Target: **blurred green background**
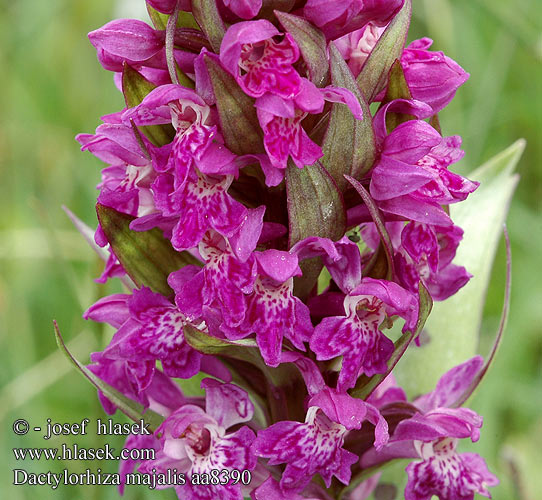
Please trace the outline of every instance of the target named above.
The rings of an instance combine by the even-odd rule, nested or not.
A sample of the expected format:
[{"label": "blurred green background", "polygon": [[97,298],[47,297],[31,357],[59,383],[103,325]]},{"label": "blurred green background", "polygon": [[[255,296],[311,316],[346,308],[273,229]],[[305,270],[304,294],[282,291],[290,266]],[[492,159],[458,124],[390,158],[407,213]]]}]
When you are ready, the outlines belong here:
[{"label": "blurred green background", "polygon": [[[72,369],[56,348],[51,321],[56,318],[73,353],[86,362],[89,352],[101,349],[107,333],[81,319],[82,312],[101,295],[118,291],[117,284],[97,285],[93,281],[103,268],[59,207],[64,204],[91,226],[95,225],[94,203],[101,164],[88,153],[82,154],[73,138],[78,132],[93,132],[101,115],[121,109],[124,100],[113,85],[112,75],[101,69],[85,34],[114,18],[142,10],[143,0],[112,2],[108,0],[21,0],[0,2],[0,66],[3,70],[0,97],[0,324],[0,451],[2,490],[11,499],[49,498],[62,499],[118,498],[114,487],[61,487],[56,492],[47,487],[11,487],[13,467],[36,472],[59,471],[67,465],[40,461],[15,462],[11,448],[57,446],[62,442],[75,442],[82,446],[122,446],[122,440],[97,436],[92,432],[81,438],[58,438],[47,443],[35,432],[18,438],[10,429],[15,418],[25,418],[33,425],[44,425],[47,418],[60,422],[77,422],[104,416],[92,387]],[[496,500],[541,498],[542,440],[542,217],[542,121],[542,47],[540,5],[536,0],[414,0],[414,16],[409,40],[428,35],[435,40],[434,49],[444,50],[472,75],[441,117],[444,134],[462,134],[467,155],[458,169],[464,174],[522,136],[528,145],[519,167],[521,179],[508,219],[513,255],[512,309],[506,334],[495,364],[469,405],[486,419],[477,449],[502,483],[491,491]],[[504,276],[504,251],[499,249],[485,311],[480,352],[486,354],[501,311]],[[151,492],[131,488],[126,493],[127,498],[175,498],[173,491]],[[68,463],[71,473],[99,467],[106,471],[116,471],[116,463]]]}]

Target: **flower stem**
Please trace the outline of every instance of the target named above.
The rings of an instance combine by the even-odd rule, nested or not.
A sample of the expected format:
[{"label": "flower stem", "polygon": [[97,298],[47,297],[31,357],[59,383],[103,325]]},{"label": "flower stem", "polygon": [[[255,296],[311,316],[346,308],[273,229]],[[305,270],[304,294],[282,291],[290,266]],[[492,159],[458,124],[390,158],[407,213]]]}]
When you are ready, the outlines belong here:
[{"label": "flower stem", "polygon": [[174,38],[180,7],[180,1],[178,0],[174,10],[168,20],[166,28],[165,46],[167,66],[172,83],[179,85],[179,81],[176,69],[176,62],[174,56]]}]

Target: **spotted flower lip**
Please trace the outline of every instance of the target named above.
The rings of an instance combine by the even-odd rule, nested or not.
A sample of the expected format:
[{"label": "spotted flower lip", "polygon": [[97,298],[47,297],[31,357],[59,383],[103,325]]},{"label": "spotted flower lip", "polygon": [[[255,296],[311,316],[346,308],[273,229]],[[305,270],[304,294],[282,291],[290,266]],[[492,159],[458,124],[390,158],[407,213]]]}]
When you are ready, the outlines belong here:
[{"label": "spotted flower lip", "polygon": [[280,483],[282,489],[300,491],[305,487],[315,473],[320,473],[329,488],[332,476],[347,484],[350,479],[350,467],[358,460],[355,455],[342,448],[344,437],[346,430],[341,424],[334,423],[314,405],[308,410],[305,423],[293,422],[280,422],[259,433],[254,446],[254,451],[256,455],[270,458],[270,465],[288,462]]},{"label": "spotted flower lip", "polygon": [[224,323],[221,328],[229,339],[243,338],[254,332],[263,359],[268,366],[278,366],[280,363],[283,340],[288,339],[298,349],[304,352],[305,348],[303,343],[309,340],[313,330],[307,306],[297,297],[293,293],[293,277],[289,278],[281,283],[265,275],[258,277],[254,283],[254,291],[246,298],[247,306],[245,317],[239,326],[232,328]]},{"label": "spotted flower lip", "polygon": [[442,500],[449,500],[460,498],[473,499],[475,493],[491,498],[487,486],[496,486],[500,481],[489,471],[485,462],[480,456],[474,453],[455,453],[456,440],[444,439],[433,444],[419,443],[416,447],[423,460],[417,463],[413,461],[406,469],[408,480],[405,495],[405,500],[428,500],[437,493]]},{"label": "spotted flower lip", "polygon": [[286,168],[288,159],[291,156],[295,164],[299,167],[312,164],[324,155],[321,148],[311,141],[305,130],[301,127],[301,121],[305,118],[306,114],[301,111],[296,111],[293,117],[288,117],[278,116],[263,110],[258,111],[258,117],[265,136],[264,145],[274,167],[282,170]]},{"label": "spotted flower lip", "polygon": [[246,216],[247,210],[244,206],[232,198],[227,192],[233,180],[233,176],[227,176],[219,180],[200,174],[193,173],[187,180],[181,188],[176,189],[173,175],[165,173],[158,176],[152,185],[156,206],[164,217],[170,217],[177,220],[172,233],[171,241],[174,248],[178,250],[183,250],[195,247],[208,229],[213,229],[226,236],[232,236]]},{"label": "spotted flower lip", "polygon": [[[400,421],[386,446],[379,453],[371,450],[361,458],[362,467],[370,467],[384,457],[393,458],[405,457],[418,459],[407,466],[408,482],[405,491],[405,497],[409,500],[428,500],[435,494],[445,500],[458,498],[473,499],[475,492],[485,496],[490,497],[487,487],[498,484],[497,478],[489,472],[484,461],[479,455],[472,453],[458,453],[456,449],[459,439],[469,438],[474,442],[479,439],[482,418],[470,409],[453,407],[462,397],[484,364],[481,356],[476,356],[445,373],[437,383],[435,390],[419,397],[413,403],[418,411],[412,417]],[[388,396],[376,393],[374,403],[379,397],[382,404],[389,405],[393,382],[391,387],[386,386]],[[393,392],[403,397],[404,393]]]},{"label": "spotted flower lip", "polygon": [[[206,306],[214,306],[221,311],[221,331],[230,339],[239,339],[255,333],[264,361],[273,367],[279,364],[282,341],[286,337],[299,349],[304,350],[303,342],[307,340],[312,332],[307,306],[293,295],[293,276],[300,274],[297,256],[291,253],[272,249],[261,252],[248,253],[255,246],[262,228],[263,210],[253,210],[241,232],[230,240],[232,244],[217,234],[203,238],[200,244],[200,252],[206,263],[202,270],[185,268],[170,275],[169,282],[175,291],[177,304],[190,317],[198,317],[202,315]],[[234,247],[239,255],[251,255],[244,262],[235,254]],[[250,247],[243,247],[241,242],[249,243]]]},{"label": "spotted flower lip", "polygon": [[160,161],[158,155],[153,163],[154,168],[159,172],[169,171],[175,174],[176,187],[181,187],[190,172],[192,165],[196,166],[202,173],[210,175],[236,175],[238,171],[238,166],[235,162],[236,157],[223,144],[211,114],[211,110],[199,95],[193,91],[174,84],[161,86],[149,93],[139,105],[126,111],[121,118],[128,124],[132,121],[137,125],[142,126],[171,123],[177,131],[172,145],[164,146],[164,151],[167,155],[167,161]]},{"label": "spotted flower lip", "polygon": [[387,371],[386,363],[394,349],[393,343],[378,328],[387,316],[398,315],[406,319],[404,330],[412,328],[416,320],[417,306],[416,297],[393,282],[364,278],[359,286],[350,292],[344,299],[345,316],[325,317],[316,328],[310,340],[310,347],[320,361],[343,355],[343,361],[337,384],[338,389],[345,390],[353,387],[361,372],[369,376]]},{"label": "spotted flower lip", "polygon": [[160,214],[152,219],[152,224],[157,225],[166,219],[177,221],[172,230],[171,240],[175,249],[180,250],[196,247],[207,229],[213,229],[226,236],[232,236],[247,214],[246,208],[232,198],[227,192],[238,169],[234,155],[222,144],[208,106],[195,92],[174,84],[161,86],[149,93],[139,105],[126,111],[121,118],[126,122],[133,121],[136,125],[143,126],[173,123],[176,133],[172,146],[166,145],[164,160],[158,154],[152,164],[158,174],[151,186],[155,205]]},{"label": "spotted flower lip", "polygon": [[[248,452],[255,437],[254,432],[244,425],[234,432],[226,433],[230,427],[249,421],[253,417],[254,407],[246,392],[233,384],[225,384],[212,379],[203,379],[202,386],[206,391],[205,410],[198,406],[187,404],[180,406],[177,410],[167,417],[155,433],[161,444],[161,449],[156,454],[155,460],[146,461],[139,467],[139,471],[149,473],[154,469],[161,471],[174,468],[190,477],[194,474],[210,474],[213,469],[225,469],[250,470],[255,468],[255,458]],[[240,484],[230,480],[225,484],[197,486],[188,481],[185,485],[175,487],[180,498],[213,498],[242,499]]]},{"label": "spotted flower lip", "polygon": [[309,113],[319,113],[324,109],[325,101],[346,104],[356,119],[362,120],[363,113],[358,100],[351,92],[345,89],[330,86],[322,89],[318,89],[306,79],[302,79],[300,93],[292,100],[286,100],[277,95],[266,94],[256,101],[257,116],[264,133],[264,145],[272,166],[276,169],[285,169],[290,156],[295,164],[300,168],[306,165],[310,165],[323,156],[322,148],[312,141],[302,126],[302,122]]},{"label": "spotted flower lip", "polygon": [[281,33],[267,20],[240,22],[234,25],[226,32],[221,45],[220,60],[223,65],[234,77],[245,93],[257,99],[255,105],[260,125],[264,133],[264,146],[274,170],[267,174],[269,185],[275,185],[274,176],[281,180],[282,176],[276,169],[285,169],[290,156],[296,165],[301,168],[306,165],[310,165],[323,156],[321,148],[311,140],[301,124],[307,115],[321,113],[326,101],[345,103],[357,119],[362,119],[362,110],[356,97],[347,89],[334,87],[318,88],[306,78],[301,77],[293,65],[299,59],[300,51],[292,36],[287,32],[279,43],[275,39]]},{"label": "spotted flower lip", "polygon": [[193,349],[184,341],[183,328],[189,321],[172,304],[159,294],[154,293],[144,287],[140,290],[134,290],[132,295],[115,295],[101,300],[89,309],[84,315],[85,319],[104,320],[119,328],[116,334],[102,356],[114,360],[122,360],[131,366],[133,374],[136,379],[139,391],[146,389],[152,381],[155,371],[155,361],[160,359],[166,375],[175,377],[188,378],[199,372],[202,355]]},{"label": "spotted flower lip", "polygon": [[288,421],[280,422],[259,433],[252,447],[255,454],[269,459],[269,465],[287,463],[279,485],[283,492],[298,492],[303,490],[314,474],[320,474],[328,488],[334,475],[342,483],[348,484],[351,474],[350,468],[357,460],[357,456],[343,448],[345,434],[348,430],[361,428],[363,420],[367,419],[376,425],[375,438],[375,445],[379,448],[387,442],[387,424],[376,409],[362,401],[352,398],[346,394],[339,394],[328,388],[324,388],[309,400],[305,423]]},{"label": "spotted flower lip", "polygon": [[245,295],[252,292],[257,275],[256,270],[256,263],[253,257],[244,262],[240,261],[235,255],[228,241],[217,233],[203,238],[199,245],[200,253],[205,260],[205,265],[202,270],[194,269],[195,274],[187,273],[188,269],[184,268],[170,275],[168,281],[176,292],[176,304],[187,314],[192,317],[201,317],[205,306],[218,305],[222,312],[223,318],[228,326],[235,327],[243,321],[247,307]]},{"label": "spotted flower lip", "polygon": [[281,33],[269,21],[263,20],[236,23],[226,33],[222,42],[220,54],[220,59],[225,68],[234,76],[241,87],[247,94],[253,97],[260,97],[269,92],[287,99],[295,97],[300,91],[301,77],[293,67],[293,63],[299,58],[299,49],[291,36],[287,34],[281,42],[275,42],[273,38]]}]

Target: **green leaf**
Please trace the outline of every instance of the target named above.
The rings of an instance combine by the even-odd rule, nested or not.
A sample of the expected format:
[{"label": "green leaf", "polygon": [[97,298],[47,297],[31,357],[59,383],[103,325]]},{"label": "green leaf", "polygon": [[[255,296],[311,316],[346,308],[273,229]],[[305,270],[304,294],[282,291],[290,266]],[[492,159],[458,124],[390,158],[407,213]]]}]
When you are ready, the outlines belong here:
[{"label": "green leaf", "polygon": [[318,87],[323,87],[326,82],[328,71],[328,66],[322,62],[327,60],[326,41],[325,37],[322,32],[305,19],[288,13],[277,11],[275,14],[283,28],[293,37],[299,48],[308,70],[311,81]]},{"label": "green leaf", "polygon": [[388,368],[386,372],[382,374],[377,374],[370,378],[365,376],[360,377],[356,385],[352,390],[350,394],[354,397],[365,399],[369,396],[394,368],[405,353],[408,347],[411,343],[419,334],[425,325],[433,306],[433,302],[429,293],[421,282],[419,284],[419,306],[418,319],[414,330],[403,333],[395,343],[395,349],[387,363]]},{"label": "green leaf", "polygon": [[306,300],[317,284],[324,266],[323,262],[321,257],[315,257],[306,259],[300,262],[299,265],[303,275],[294,277],[294,294],[302,300]]},{"label": "green leaf", "polygon": [[337,240],[343,236],[346,228],[346,216],[343,198],[329,173],[318,163],[300,169],[290,160],[286,172],[286,182],[289,223],[289,247],[308,236],[315,236]]},{"label": "green leaf", "polygon": [[472,380],[469,386],[453,405],[454,408],[461,407],[468,400],[477,388],[489,369],[496,356],[499,347],[506,327],[510,307],[512,259],[511,254],[511,246],[508,234],[505,226],[504,234],[506,245],[506,281],[505,286],[504,301],[499,324],[491,351],[485,359],[484,365]]},{"label": "green leaf", "polygon": [[176,61],[175,63],[175,69],[177,77],[179,84],[187,88],[193,89],[195,88],[195,84],[180,68]]},{"label": "green leaf", "polygon": [[[233,341],[214,337],[192,326],[188,325],[184,327],[184,335],[186,340],[193,348],[202,353],[210,355],[249,363],[263,372],[273,384],[277,387],[288,384],[288,380],[291,379],[291,374],[297,372],[289,363],[280,365],[279,367],[273,368],[266,365],[262,357],[257,343],[255,339],[251,338],[242,339]],[[231,365],[235,368],[235,363]]]},{"label": "green leaf", "polygon": [[469,283],[453,296],[445,301],[435,303],[433,312],[426,325],[431,341],[419,349],[410,350],[398,365],[398,377],[400,382],[411,395],[429,392],[443,373],[476,354],[485,298],[489,283],[492,265],[503,226],[514,191],[519,178],[514,172],[525,146],[525,140],[520,140],[473,172],[469,177],[480,182],[480,187],[464,201],[450,206],[450,214],[455,223],[464,229],[464,237],[458,249],[454,263],[465,267],[473,276]]},{"label": "green leaf", "polygon": [[156,30],[164,31],[166,29],[167,23],[169,16],[156,10],[147,3],[146,5],[147,11],[152,23]]},{"label": "green leaf", "polygon": [[205,55],[204,60],[208,71],[215,96],[223,135],[226,146],[237,155],[252,154],[264,152],[260,125],[257,117],[253,99],[244,93],[232,76],[224,70],[216,60]]},{"label": "green leaf", "polygon": [[226,30],[223,22],[218,10],[216,0],[192,0],[192,12],[200,28],[204,32],[212,47],[215,53],[219,53],[221,44]]},{"label": "green leaf", "polygon": [[188,28],[195,29],[199,30],[199,26],[192,13],[184,11],[180,11],[178,15],[177,24],[177,28]]},{"label": "green leaf", "polygon": [[157,87],[138,72],[125,62],[123,66],[122,84],[124,97],[127,107],[134,107],[140,104],[149,93]]},{"label": "green leaf", "polygon": [[184,335],[187,342],[195,349],[202,353],[215,356],[221,355],[248,362],[259,367],[263,362],[255,339],[242,339],[234,341],[214,337],[190,325],[184,326]]},{"label": "green leaf", "polygon": [[386,93],[382,103],[385,104],[397,99],[404,99],[411,100],[412,96],[405,77],[404,72],[399,59],[396,59],[390,68]]},{"label": "green leaf", "polygon": [[330,60],[332,85],[350,90],[356,97],[360,103],[363,111],[363,120],[357,120],[352,114],[348,107],[340,103],[333,103],[329,122],[322,145],[324,155],[321,161],[323,165],[333,178],[341,191],[344,191],[348,184],[343,174],[347,174],[359,180],[373,165],[376,152],[375,140],[370,110],[350,70],[335,45],[330,43]]},{"label": "green leaf", "polygon": [[241,339],[235,341],[214,337],[190,325],[186,325],[183,330],[185,339],[190,346],[201,353],[220,358],[235,373],[237,369],[236,363],[240,362],[247,363],[264,373],[269,371],[269,367],[266,367],[255,339]]},{"label": "green leaf", "polygon": [[233,341],[214,337],[187,324],[184,328],[184,339],[195,349],[202,353],[218,357],[229,369],[237,383],[249,391],[252,397],[259,402],[261,407],[269,406],[274,419],[285,420],[289,417],[303,418],[298,411],[303,408],[298,403],[297,397],[293,398],[288,397],[292,394],[301,394],[305,387],[303,380],[298,370],[290,363],[284,363],[275,368],[266,365],[261,355],[257,342],[253,339],[244,339]]},{"label": "green leaf", "polygon": [[[62,205],[62,208],[71,220],[75,227],[102,261],[107,262],[110,255],[107,249],[97,245],[94,238],[95,231],[88,226],[66,207]],[[130,290],[135,288],[135,284],[128,276],[124,275],[119,278],[124,285]]]},{"label": "green leaf", "polygon": [[[140,104],[143,100],[156,86],[145,78],[138,72],[124,62],[122,78],[122,87],[125,100],[127,107],[134,107]],[[173,139],[175,135],[175,129],[169,124],[160,125],[144,126],[137,128],[156,146],[161,146],[170,143]]]},{"label": "green leaf", "polygon": [[177,252],[171,245],[170,241],[165,238],[159,228],[155,228],[149,231],[139,232],[131,230],[128,226],[135,218],[119,212],[111,208],[97,203],[96,208],[99,222],[115,254],[126,272],[138,286],[144,285],[165,296],[170,296],[173,292],[167,282],[169,274],[187,265],[202,265],[200,261],[187,252]]},{"label": "green leaf", "polygon": [[[338,240],[343,236],[346,229],[346,213],[343,198],[331,176],[319,162],[299,169],[290,160],[286,172],[286,183],[289,226],[289,243],[290,247],[299,241],[310,236],[316,236]],[[323,265],[320,257],[301,261],[302,276],[294,278],[294,290],[296,295],[302,299],[306,298],[317,284],[319,275]]]},{"label": "green leaf", "polygon": [[149,409],[145,409],[141,404],[126,397],[120,392],[102,380],[93,373],[85,366],[78,361],[69,351],[66,346],[61,335],[57,322],[53,320],[56,341],[59,348],[70,362],[77,368],[79,372],[110,400],[119,409],[130,418],[136,422],[142,419],[149,424],[149,429],[155,431],[164,420],[162,416]]},{"label": "green leaf", "polygon": [[394,61],[401,58],[404,47],[410,22],[412,9],[411,0],[405,0],[404,5],[390,23],[375,46],[365,63],[357,79],[360,88],[369,103],[385,88],[389,71]]},{"label": "green leaf", "polygon": [[[370,195],[360,183],[347,175],[346,180],[351,184],[361,197],[368,210],[375,225],[380,238],[379,248],[364,270],[364,275],[370,276],[376,278],[383,278],[391,281],[395,277],[393,254],[393,246],[389,235],[385,226],[384,220],[376,204]],[[385,261],[382,258],[382,252],[384,253]]]},{"label": "green leaf", "polygon": [[[156,30],[165,31],[166,29],[169,16],[170,15],[162,13],[152,8],[147,2],[147,10],[150,18]],[[178,15],[177,24],[177,28],[190,28],[199,30],[199,26],[191,12],[180,11]]]}]

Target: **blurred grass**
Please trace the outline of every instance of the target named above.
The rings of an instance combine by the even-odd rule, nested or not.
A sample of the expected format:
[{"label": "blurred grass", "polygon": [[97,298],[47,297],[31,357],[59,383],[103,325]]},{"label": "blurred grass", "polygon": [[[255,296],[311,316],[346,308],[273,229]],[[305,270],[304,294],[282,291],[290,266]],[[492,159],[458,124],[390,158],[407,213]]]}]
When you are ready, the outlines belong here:
[{"label": "blurred grass", "polygon": [[[95,225],[94,203],[101,164],[89,154],[81,153],[73,138],[77,133],[94,131],[101,115],[120,109],[124,103],[109,74],[100,67],[85,34],[113,19],[114,4],[106,0],[0,1],[0,66],[3,70],[0,110],[0,345],[2,368],[0,372],[1,465],[3,486],[11,484],[13,467],[35,471],[60,470],[67,465],[43,462],[14,462],[12,447],[41,447],[45,443],[38,435],[15,436],[10,428],[15,418],[25,418],[33,425],[43,425],[47,418],[64,423],[104,417],[92,387],[72,370],[56,349],[51,322],[55,317],[75,354],[85,362],[90,351],[101,349],[105,332],[83,321],[80,314],[99,296],[119,290],[116,284],[96,285],[92,279],[101,272],[101,265],[75,232],[59,206],[65,204],[90,225]],[[542,485],[539,469],[542,441],[542,327],[540,256],[542,251],[542,225],[540,201],[542,197],[541,74],[542,46],[539,6],[535,0],[414,0],[414,15],[410,40],[426,35],[435,39],[434,50],[444,50],[472,75],[441,117],[444,133],[463,135],[466,157],[458,169],[464,174],[520,137],[527,138],[527,149],[519,168],[522,179],[511,208],[508,225],[512,241],[513,259],[512,311],[503,344],[492,370],[469,404],[486,417],[481,440],[470,449],[484,455],[492,471],[500,477],[501,485],[491,490],[495,500],[538,498]],[[106,499],[118,497],[114,487],[65,487],[58,489],[9,486],[9,499],[51,498],[60,499]],[[486,306],[479,352],[486,354],[500,314],[504,276],[504,254],[499,252]],[[64,441],[86,446],[123,446],[120,439],[102,439],[91,432],[86,437],[56,440],[50,447]],[[116,471],[116,464],[70,462],[67,467],[75,473],[88,467]],[[128,498],[150,498],[147,490],[128,490]],[[152,492],[152,498],[175,498],[173,491]]]}]

